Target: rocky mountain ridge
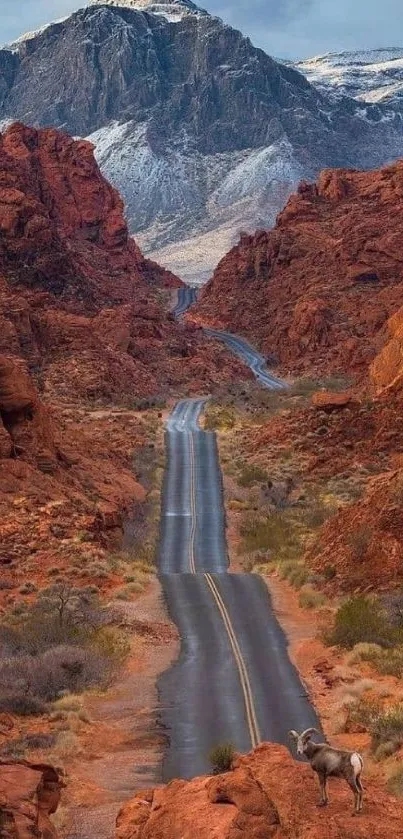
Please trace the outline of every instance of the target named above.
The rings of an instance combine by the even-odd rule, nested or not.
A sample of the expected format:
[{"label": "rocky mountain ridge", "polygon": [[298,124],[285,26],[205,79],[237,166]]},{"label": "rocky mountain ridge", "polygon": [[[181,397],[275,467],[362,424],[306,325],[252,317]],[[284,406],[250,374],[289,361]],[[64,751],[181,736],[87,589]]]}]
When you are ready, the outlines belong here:
[{"label": "rocky mountain ridge", "polygon": [[309,81],[325,94],[340,98],[346,96],[354,98],[358,101],[372,105],[378,103],[386,105],[390,114],[397,112],[401,113],[403,109],[403,48],[397,48],[367,50],[352,52],[346,51],[329,53],[298,62],[290,62],[290,65],[305,75]]},{"label": "rocky mountain ridge", "polygon": [[302,177],[314,177],[321,166],[374,166],[398,156],[403,148],[401,115],[385,112],[382,106],[364,106],[348,98],[336,102],[310,86],[301,74],[269,57],[238,32],[188,2],[143,3],[138,0],[95,1],[91,5],[0,52],[0,119],[18,118],[30,124],[60,127],[75,135],[88,135],[94,144],[101,168],[124,195],[130,226],[142,247],[191,281],[207,279],[213,267],[242,230],[271,225],[290,192]]},{"label": "rocky mountain ridge", "polygon": [[308,375],[343,373],[367,376],[369,364],[385,344],[387,320],[400,308],[403,285],[403,268],[399,246],[403,230],[403,162],[370,173],[350,170],[323,170],[316,184],[302,183],[279,216],[274,231],[259,231],[254,235],[241,237],[240,243],[221,261],[211,281],[204,287],[190,316],[200,322],[237,331],[248,338],[273,360],[277,360],[281,370]]}]

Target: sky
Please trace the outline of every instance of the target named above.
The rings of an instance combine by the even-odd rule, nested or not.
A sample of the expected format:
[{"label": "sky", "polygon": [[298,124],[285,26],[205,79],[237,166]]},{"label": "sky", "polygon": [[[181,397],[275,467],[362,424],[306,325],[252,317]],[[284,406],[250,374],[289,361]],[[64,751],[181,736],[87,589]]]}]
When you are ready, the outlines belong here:
[{"label": "sky", "polygon": [[[271,55],[283,58],[303,58],[334,50],[347,50],[395,46],[403,46],[403,9],[402,0],[330,0],[231,0],[199,0],[199,4],[251,37],[254,44],[264,49]],[[24,32],[30,31],[46,23],[68,14],[85,4],[85,0],[22,0],[0,0],[0,44],[8,43]]]}]

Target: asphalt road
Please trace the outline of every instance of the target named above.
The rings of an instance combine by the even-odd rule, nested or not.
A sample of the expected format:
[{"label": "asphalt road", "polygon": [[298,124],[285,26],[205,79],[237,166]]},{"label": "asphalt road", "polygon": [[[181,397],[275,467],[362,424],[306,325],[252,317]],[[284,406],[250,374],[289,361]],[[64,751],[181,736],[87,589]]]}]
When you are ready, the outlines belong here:
[{"label": "asphalt road", "polygon": [[166,447],[167,461],[162,496],[158,570],[163,574],[196,573],[207,571],[226,572],[228,561],[225,534],[225,520],[221,471],[219,465],[216,436],[210,432],[204,432],[199,428],[198,421],[205,399],[180,401],[171,414],[166,427]]},{"label": "asphalt road", "polygon": [[196,302],[197,298],[197,289],[190,286],[186,286],[179,288],[178,292],[178,296],[177,303],[175,307],[172,311],[175,317],[179,318],[183,314]]},{"label": "asphalt road", "polygon": [[163,765],[163,781],[177,777],[188,778],[211,771],[208,755],[215,745],[230,742],[241,752],[247,752],[259,743],[266,740],[290,745],[287,733],[290,728],[301,730],[319,724],[297,672],[289,660],[286,640],[275,616],[265,584],[258,575],[218,574],[162,575],[161,580],[170,615],[178,627],[181,638],[181,650],[178,662],[160,678],[159,687],[162,725],[170,738]]},{"label": "asphalt road", "polygon": [[227,574],[228,563],[221,475],[215,435],[201,431],[198,422],[204,399],[180,401],[169,418],[166,431],[167,463],[162,499],[159,569],[162,587],[169,612],[180,632],[181,648],[179,660],[159,681],[161,723],[170,739],[163,766],[164,782],[176,777],[190,777],[210,770],[208,756],[212,746],[231,741],[237,749],[244,752],[266,739],[286,744],[289,728],[301,729],[319,724],[297,673],[288,657],[286,640],[273,611],[265,584],[258,575]]},{"label": "asphalt road", "polygon": [[[265,358],[252,347],[245,339],[227,332],[208,328],[204,328],[205,335],[221,341],[243,361],[251,369],[259,383],[263,386],[273,390],[282,390],[288,386],[285,383],[273,375],[267,368]],[[176,318],[180,318],[197,300],[197,289],[189,286],[186,286],[178,290],[177,306],[172,310]]]},{"label": "asphalt road", "polygon": [[239,357],[251,369],[259,383],[263,386],[273,390],[283,390],[287,387],[286,383],[273,375],[267,368],[265,358],[249,345],[246,340],[230,333],[222,331],[206,328],[204,331],[206,335],[221,341]]}]

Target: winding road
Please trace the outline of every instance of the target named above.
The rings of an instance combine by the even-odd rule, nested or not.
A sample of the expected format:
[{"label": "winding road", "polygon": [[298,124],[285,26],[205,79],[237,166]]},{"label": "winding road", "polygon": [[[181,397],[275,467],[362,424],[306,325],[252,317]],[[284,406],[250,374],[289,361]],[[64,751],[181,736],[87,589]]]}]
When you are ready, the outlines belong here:
[{"label": "winding road", "polygon": [[[272,390],[282,390],[287,386],[285,382],[277,378],[267,369],[265,358],[252,347],[245,339],[230,333],[210,328],[204,328],[204,333],[208,336],[222,342],[248,366],[249,366],[258,382],[264,386]],[[180,318],[197,300],[197,289],[190,286],[186,286],[178,289],[178,296],[176,305],[172,312],[176,318]]]},{"label": "winding road", "polygon": [[[272,608],[271,599],[264,581],[257,575],[228,573],[228,558],[225,534],[225,516],[222,481],[215,434],[201,430],[198,421],[205,405],[205,399],[188,399],[178,403],[167,421],[166,432],[167,463],[162,497],[159,554],[159,575],[168,610],[180,633],[181,649],[178,661],[159,680],[160,713],[161,724],[170,739],[163,765],[163,781],[178,777],[187,778],[210,771],[209,753],[216,744],[232,742],[238,751],[246,752],[265,740],[288,744],[288,730],[320,725],[298,674],[288,656],[286,639]],[[242,341],[243,358],[253,363],[253,349]],[[261,383],[273,389],[282,384],[268,374]],[[225,334],[226,339],[239,340]]]}]

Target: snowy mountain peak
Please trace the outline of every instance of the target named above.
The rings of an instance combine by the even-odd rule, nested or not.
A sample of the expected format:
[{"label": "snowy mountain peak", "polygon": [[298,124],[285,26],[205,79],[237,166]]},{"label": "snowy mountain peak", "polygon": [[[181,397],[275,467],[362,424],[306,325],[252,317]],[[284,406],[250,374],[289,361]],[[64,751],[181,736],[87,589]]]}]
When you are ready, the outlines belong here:
[{"label": "snowy mountain peak", "polygon": [[349,96],[361,101],[373,104],[382,103],[389,104],[401,112],[403,103],[403,49],[395,47],[348,52],[346,51],[329,53],[301,61],[293,64],[295,68],[305,75],[309,81],[320,89],[323,93],[339,96]]},{"label": "snowy mountain peak", "polygon": [[189,14],[205,15],[209,14],[205,10],[201,9],[190,0],[163,0],[163,2],[156,2],[153,0],[90,0],[89,6],[104,5],[115,6],[133,9],[139,11],[144,11],[165,17],[168,21],[177,22],[181,20]]}]

